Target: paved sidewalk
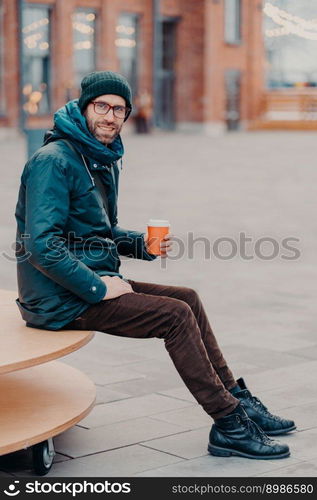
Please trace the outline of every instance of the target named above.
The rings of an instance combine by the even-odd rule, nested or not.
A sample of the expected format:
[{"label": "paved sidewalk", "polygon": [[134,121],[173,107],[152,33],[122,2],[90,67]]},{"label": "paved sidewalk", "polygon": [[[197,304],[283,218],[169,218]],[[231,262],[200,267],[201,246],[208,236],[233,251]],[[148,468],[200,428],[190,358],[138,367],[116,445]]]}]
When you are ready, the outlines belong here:
[{"label": "paved sidewalk", "polygon": [[[317,390],[315,382],[317,374],[316,306],[317,282],[315,223],[317,171],[315,163],[316,133],[256,133],[237,133],[215,138],[189,134],[157,134],[148,136],[125,136],[126,154],[120,181],[119,214],[120,226],[143,230],[148,218],[170,218],[173,233],[185,243],[185,250],[164,265],[159,259],[153,263],[123,260],[122,269],[125,276],[133,279],[190,286],[199,291],[226,357],[236,376],[244,376],[249,387],[274,412],[296,420],[298,431],[280,439],[291,445],[291,457],[283,460],[261,461],[238,458],[217,458],[207,454],[207,443],[211,420],[195,402],[179,377],[161,341],[125,339],[100,333],[85,347],[62,360],[80,368],[97,384],[98,394],[97,406],[80,424],[55,438],[56,458],[49,476],[209,476],[315,476],[317,472]],[[11,255],[15,232],[14,209],[25,150],[23,140],[1,143],[1,251]],[[33,476],[27,451],[0,458],[0,475]],[[0,256],[1,287],[15,289],[15,264]],[[287,246],[299,249],[300,258],[289,260],[294,254]],[[188,232],[201,239],[192,245],[188,239]],[[272,259],[264,259],[274,251],[280,255]],[[242,234],[251,240],[239,243]],[[286,238],[298,239],[286,242]]]}]

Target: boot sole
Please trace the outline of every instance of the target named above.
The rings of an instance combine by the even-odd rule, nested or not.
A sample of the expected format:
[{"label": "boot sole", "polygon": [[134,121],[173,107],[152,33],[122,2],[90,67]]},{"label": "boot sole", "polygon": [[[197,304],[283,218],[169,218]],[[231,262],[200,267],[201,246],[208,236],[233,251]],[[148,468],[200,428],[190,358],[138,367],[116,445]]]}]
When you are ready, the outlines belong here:
[{"label": "boot sole", "polygon": [[257,459],[266,460],[286,458],[290,456],[290,451],[276,455],[262,456],[264,455],[251,455],[240,451],[217,447],[218,446],[208,444],[208,451],[211,455],[215,456],[224,457],[234,456],[238,456],[251,459]]},{"label": "boot sole", "polygon": [[294,430],[296,430],[296,425],[293,426],[285,429],[283,429],[272,431],[265,431],[262,427],[262,431],[263,429],[266,435],[267,434],[269,436],[283,435],[288,433]]}]

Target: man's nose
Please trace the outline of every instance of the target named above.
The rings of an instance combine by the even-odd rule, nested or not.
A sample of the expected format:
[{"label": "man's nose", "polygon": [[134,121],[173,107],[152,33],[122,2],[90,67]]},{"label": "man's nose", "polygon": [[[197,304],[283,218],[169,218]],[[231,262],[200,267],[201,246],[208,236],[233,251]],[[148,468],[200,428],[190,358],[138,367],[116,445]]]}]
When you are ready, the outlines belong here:
[{"label": "man's nose", "polygon": [[110,108],[106,115],[104,115],[104,119],[109,122],[113,122],[115,119],[114,112],[113,108]]}]

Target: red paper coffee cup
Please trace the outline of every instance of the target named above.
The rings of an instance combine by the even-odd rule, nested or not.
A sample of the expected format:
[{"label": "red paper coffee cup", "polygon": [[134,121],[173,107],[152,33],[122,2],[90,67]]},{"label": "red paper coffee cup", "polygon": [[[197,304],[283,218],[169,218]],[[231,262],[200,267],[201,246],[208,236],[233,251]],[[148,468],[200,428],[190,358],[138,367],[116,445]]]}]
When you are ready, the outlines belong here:
[{"label": "red paper coffee cup", "polygon": [[147,224],[148,240],[147,249],[148,253],[155,255],[161,255],[160,245],[162,240],[163,240],[164,236],[170,232],[170,224],[168,220],[150,219]]}]

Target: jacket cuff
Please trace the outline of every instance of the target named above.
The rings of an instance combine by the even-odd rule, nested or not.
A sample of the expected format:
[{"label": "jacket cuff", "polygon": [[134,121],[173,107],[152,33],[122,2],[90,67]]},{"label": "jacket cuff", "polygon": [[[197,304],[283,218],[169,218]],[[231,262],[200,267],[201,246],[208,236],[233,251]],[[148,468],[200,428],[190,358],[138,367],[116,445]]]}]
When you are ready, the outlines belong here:
[{"label": "jacket cuff", "polygon": [[93,279],[88,290],[86,292],[83,298],[87,302],[91,304],[94,304],[99,302],[104,298],[107,291],[107,287],[105,283],[101,280],[99,276],[96,274]]},{"label": "jacket cuff", "polygon": [[145,233],[141,233],[143,240],[143,247],[142,251],[143,251],[142,259],[145,260],[151,261],[156,259],[158,255],[150,254],[146,251],[145,240],[144,242]]}]

